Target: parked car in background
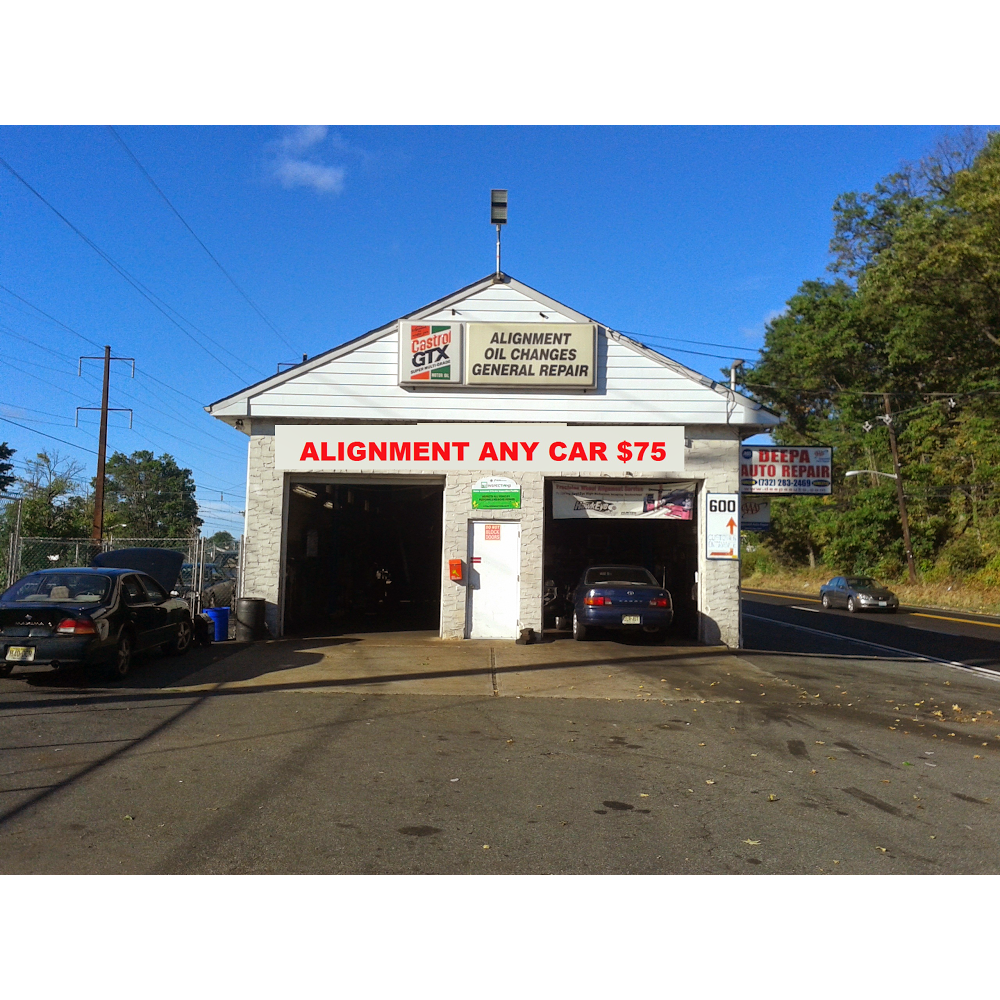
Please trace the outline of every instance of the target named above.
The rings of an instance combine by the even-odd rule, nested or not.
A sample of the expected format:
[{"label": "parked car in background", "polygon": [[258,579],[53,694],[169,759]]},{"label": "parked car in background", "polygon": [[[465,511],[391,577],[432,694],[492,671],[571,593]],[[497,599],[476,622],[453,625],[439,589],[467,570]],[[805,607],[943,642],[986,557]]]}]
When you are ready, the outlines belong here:
[{"label": "parked car in background", "polygon": [[216,565],[207,564],[205,568],[205,576],[201,593],[203,608],[231,607],[235,582],[235,570],[221,569]]},{"label": "parked car in background", "polygon": [[895,613],[899,605],[898,596],[869,576],[836,576],[820,588],[820,600],[824,608],[845,607],[851,614],[863,610],[883,610],[889,613]]},{"label": "parked car in background", "polygon": [[[205,563],[200,593],[202,607],[209,608],[231,606],[235,586],[236,572],[236,563],[230,559],[221,565],[217,563]],[[186,563],[181,567],[180,578],[180,591],[182,596],[189,600],[194,596],[197,581],[193,577],[196,568],[191,564]]]},{"label": "parked car in background", "polygon": [[[0,676],[9,675],[15,667],[56,670],[82,666],[107,668],[112,677],[121,678],[129,674],[135,653],[157,647],[177,655],[186,653],[192,644],[193,626],[187,603],[169,594],[168,590],[147,573],[119,567],[93,567],[38,571],[23,578],[0,596]],[[179,571],[181,556],[178,552],[175,573]]]},{"label": "parked car in background", "polygon": [[642,631],[655,634],[664,634],[673,622],[673,609],[671,596],[645,567],[630,565],[591,566],[585,570],[574,593],[572,626],[574,638],[581,641],[590,637],[595,629]]}]

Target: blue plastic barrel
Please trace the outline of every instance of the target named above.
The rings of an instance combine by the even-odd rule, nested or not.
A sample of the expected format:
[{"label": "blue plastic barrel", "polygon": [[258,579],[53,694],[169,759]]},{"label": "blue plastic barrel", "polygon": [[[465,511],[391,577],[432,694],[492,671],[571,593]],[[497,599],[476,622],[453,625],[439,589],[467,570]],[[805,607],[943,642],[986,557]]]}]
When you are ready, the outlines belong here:
[{"label": "blue plastic barrel", "polygon": [[227,607],[204,609],[203,613],[210,617],[214,623],[214,642],[228,641],[228,631],[229,613],[230,609]]}]

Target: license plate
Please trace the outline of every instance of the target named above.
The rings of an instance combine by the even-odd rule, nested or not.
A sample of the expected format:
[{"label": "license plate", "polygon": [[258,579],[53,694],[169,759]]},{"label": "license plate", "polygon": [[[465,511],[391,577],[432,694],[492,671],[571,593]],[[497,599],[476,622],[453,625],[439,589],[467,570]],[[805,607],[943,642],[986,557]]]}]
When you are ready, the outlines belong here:
[{"label": "license plate", "polygon": [[888,605],[886,601],[879,601],[878,603],[880,607],[884,607]]},{"label": "license plate", "polygon": [[29,662],[33,661],[35,653],[35,647],[30,647],[10,646],[7,651],[6,656],[6,661],[25,662]]},{"label": "license plate", "polygon": [[621,624],[641,624],[641,616],[637,615],[623,615],[621,619]]}]

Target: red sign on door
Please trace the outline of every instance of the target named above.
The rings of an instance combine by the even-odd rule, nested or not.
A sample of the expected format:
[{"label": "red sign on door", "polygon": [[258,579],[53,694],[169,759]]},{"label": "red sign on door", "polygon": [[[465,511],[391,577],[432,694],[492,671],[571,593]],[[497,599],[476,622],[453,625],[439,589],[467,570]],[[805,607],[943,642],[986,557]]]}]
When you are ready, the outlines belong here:
[{"label": "red sign on door", "polygon": [[500,524],[486,524],[484,527],[484,540],[500,540]]}]

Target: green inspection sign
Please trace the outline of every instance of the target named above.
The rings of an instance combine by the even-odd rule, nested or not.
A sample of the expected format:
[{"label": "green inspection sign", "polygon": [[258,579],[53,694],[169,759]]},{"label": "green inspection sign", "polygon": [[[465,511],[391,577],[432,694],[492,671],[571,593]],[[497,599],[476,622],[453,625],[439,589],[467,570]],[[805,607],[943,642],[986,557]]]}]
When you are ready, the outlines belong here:
[{"label": "green inspection sign", "polygon": [[521,509],[521,489],[519,484],[505,477],[489,477],[476,482],[472,489],[472,508],[478,510]]}]

